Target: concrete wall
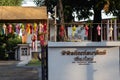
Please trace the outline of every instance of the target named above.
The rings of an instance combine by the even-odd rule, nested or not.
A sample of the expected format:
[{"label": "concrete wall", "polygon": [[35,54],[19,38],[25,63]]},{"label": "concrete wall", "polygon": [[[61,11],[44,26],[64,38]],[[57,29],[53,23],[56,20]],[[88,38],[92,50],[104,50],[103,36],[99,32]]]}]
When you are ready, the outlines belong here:
[{"label": "concrete wall", "polygon": [[[111,42],[106,43],[93,42],[87,42],[81,43],[71,42],[67,43],[67,42],[56,43],[50,42],[48,45],[49,49],[48,47],[48,80],[119,80],[120,78],[119,73],[120,75],[119,67],[120,69],[120,58],[119,60],[120,50],[119,52],[120,48],[116,45],[120,44],[120,42]],[[62,51],[69,51],[73,52],[77,51],[81,52],[82,51],[86,51],[90,52],[95,51],[97,50],[101,51],[106,50],[106,54],[102,55],[91,55],[92,56],[95,63],[83,64],[82,64],[78,61],[74,61],[74,58],[77,57],[83,57],[85,56],[90,57],[90,55],[66,55],[62,55]],[[97,46],[97,43],[99,44]],[[98,46],[100,44],[102,45]]]}]

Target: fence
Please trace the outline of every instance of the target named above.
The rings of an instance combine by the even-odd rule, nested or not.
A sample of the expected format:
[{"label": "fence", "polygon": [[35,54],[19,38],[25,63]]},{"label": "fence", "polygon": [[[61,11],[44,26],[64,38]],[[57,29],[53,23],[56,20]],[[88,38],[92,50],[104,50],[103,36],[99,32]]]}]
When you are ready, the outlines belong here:
[{"label": "fence", "polygon": [[[83,41],[92,41],[93,36],[98,35],[96,36],[100,38],[100,41],[119,41],[120,39],[120,25],[119,20],[118,22],[115,18],[114,20],[105,20],[100,23],[89,23],[85,22],[71,23],[65,23],[62,25],[64,25],[66,29],[66,33],[67,37],[66,40],[63,41],[70,41],[70,42],[74,41],[78,42]],[[49,30],[50,34],[49,32],[50,35],[49,40],[52,41],[60,41],[60,30],[61,26],[60,26],[61,24],[54,24],[50,23],[49,26],[50,24]],[[95,26],[97,27],[92,27]]]}]

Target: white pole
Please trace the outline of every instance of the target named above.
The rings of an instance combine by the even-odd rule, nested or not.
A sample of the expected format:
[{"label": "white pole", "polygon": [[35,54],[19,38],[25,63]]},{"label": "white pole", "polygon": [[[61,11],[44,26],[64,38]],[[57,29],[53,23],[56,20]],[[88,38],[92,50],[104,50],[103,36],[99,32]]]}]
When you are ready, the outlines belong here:
[{"label": "white pole", "polygon": [[109,41],[109,19],[107,22],[107,41]]},{"label": "white pole", "polygon": [[103,32],[102,21],[101,24],[101,41],[103,41]]},{"label": "white pole", "polygon": [[57,41],[56,36],[57,38],[57,27],[56,22],[57,24],[56,18],[57,14],[56,10],[57,12],[56,7],[56,5],[54,9],[55,9],[55,34],[54,35],[55,39],[55,43]]},{"label": "white pole", "polygon": [[114,23],[114,40],[117,41],[117,20],[115,18]]}]

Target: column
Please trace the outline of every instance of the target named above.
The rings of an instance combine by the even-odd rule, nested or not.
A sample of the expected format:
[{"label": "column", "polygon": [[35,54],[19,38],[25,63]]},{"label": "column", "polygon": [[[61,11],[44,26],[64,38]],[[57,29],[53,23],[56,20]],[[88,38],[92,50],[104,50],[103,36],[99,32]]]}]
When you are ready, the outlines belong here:
[{"label": "column", "polygon": [[35,49],[36,53],[38,50],[38,43],[37,42],[38,40],[36,38],[35,45]]},{"label": "column", "polygon": [[107,22],[107,41],[109,41],[109,19]]},{"label": "column", "polygon": [[101,41],[103,41],[103,32],[102,21],[101,24]]},{"label": "column", "polygon": [[114,41],[117,41],[117,19],[115,19],[114,22]]}]

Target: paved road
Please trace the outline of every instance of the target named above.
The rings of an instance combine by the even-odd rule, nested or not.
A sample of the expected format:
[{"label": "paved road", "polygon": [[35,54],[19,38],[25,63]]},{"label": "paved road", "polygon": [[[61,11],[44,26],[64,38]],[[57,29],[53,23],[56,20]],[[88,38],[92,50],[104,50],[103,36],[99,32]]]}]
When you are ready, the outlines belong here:
[{"label": "paved road", "polygon": [[18,61],[0,61],[0,80],[40,80],[38,74],[39,76],[39,73],[38,70],[39,72],[38,67],[16,67],[16,63],[17,65]]}]

